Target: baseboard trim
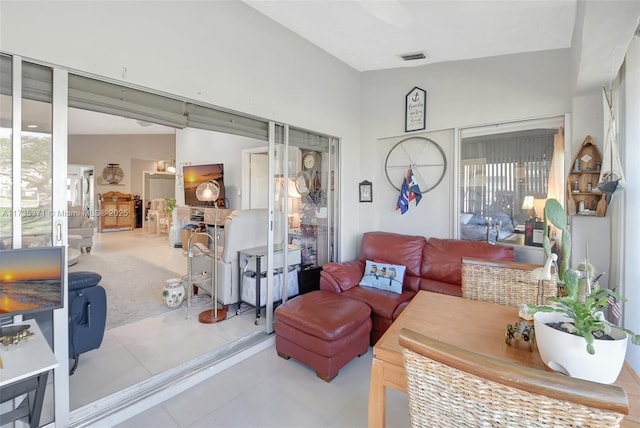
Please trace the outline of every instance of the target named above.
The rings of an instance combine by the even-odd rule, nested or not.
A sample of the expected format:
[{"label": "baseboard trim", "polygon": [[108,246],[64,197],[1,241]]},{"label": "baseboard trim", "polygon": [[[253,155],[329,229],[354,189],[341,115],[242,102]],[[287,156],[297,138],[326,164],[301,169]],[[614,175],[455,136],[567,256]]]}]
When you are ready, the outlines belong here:
[{"label": "baseboard trim", "polygon": [[94,425],[98,423],[103,426],[114,426],[188,389],[263,350],[275,345],[275,334],[269,335],[262,331],[258,331],[220,349],[192,360],[137,384],[75,410],[69,414],[69,427],[84,427]]}]

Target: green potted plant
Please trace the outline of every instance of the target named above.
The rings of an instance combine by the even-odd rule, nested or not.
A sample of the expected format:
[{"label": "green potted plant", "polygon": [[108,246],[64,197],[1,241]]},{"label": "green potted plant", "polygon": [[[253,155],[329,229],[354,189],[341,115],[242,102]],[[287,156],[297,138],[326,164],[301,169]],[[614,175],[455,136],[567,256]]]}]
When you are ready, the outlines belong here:
[{"label": "green potted plant", "polygon": [[[566,221],[568,217],[556,199],[549,199],[545,206],[545,230],[548,221],[562,231],[562,262],[558,274],[563,291],[562,295],[548,299],[551,303],[547,305],[529,305],[529,311],[534,314],[534,321],[536,341],[541,356],[546,365],[553,369],[575,377],[603,383],[615,382],[624,362],[628,333],[634,345],[640,345],[640,336],[628,329],[616,326],[605,319],[604,314],[609,305],[610,298],[624,300],[616,293],[607,289],[601,289],[597,283],[591,283],[595,273],[592,266],[587,262],[576,269],[568,268],[571,240]],[[544,250],[549,252],[548,239],[545,238],[546,245]]]},{"label": "green potted plant", "polygon": [[165,214],[169,217],[171,217],[174,209],[176,206],[176,199],[171,197],[167,198],[165,198]]}]

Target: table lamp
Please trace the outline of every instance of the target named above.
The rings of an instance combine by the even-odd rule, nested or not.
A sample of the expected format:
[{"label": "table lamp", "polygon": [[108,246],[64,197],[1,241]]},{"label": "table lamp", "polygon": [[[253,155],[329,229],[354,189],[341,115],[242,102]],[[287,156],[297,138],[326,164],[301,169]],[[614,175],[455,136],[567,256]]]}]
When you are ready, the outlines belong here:
[{"label": "table lamp", "polygon": [[524,210],[528,210],[528,218],[531,219],[535,218],[536,214],[535,212],[534,201],[534,197],[530,195],[524,197],[524,200],[521,208]]},{"label": "table lamp", "polygon": [[217,270],[218,252],[218,229],[217,231],[219,210],[217,200],[220,194],[220,188],[218,183],[213,180],[207,180],[196,187],[196,197],[199,201],[206,202],[214,202],[214,206],[216,210],[214,222],[214,236],[207,234],[212,240],[213,250],[214,254],[213,258],[212,279],[212,291],[213,309],[201,312],[198,318],[201,323],[214,323],[225,320],[227,315],[227,310],[223,308],[218,308],[217,294],[218,286],[218,274]]}]

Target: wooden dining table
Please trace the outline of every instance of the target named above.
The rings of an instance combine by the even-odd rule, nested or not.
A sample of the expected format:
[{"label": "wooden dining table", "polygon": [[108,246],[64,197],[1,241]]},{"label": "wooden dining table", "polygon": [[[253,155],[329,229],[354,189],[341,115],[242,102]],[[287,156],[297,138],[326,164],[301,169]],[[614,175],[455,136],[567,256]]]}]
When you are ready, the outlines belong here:
[{"label": "wooden dining table", "polygon": [[[420,291],[374,346],[373,351],[368,409],[368,427],[385,427],[386,409],[385,395],[387,387],[406,392],[407,388],[401,347],[398,341],[400,330],[405,328],[467,350],[541,370],[549,370],[542,361],[537,348],[531,349],[530,344],[522,340],[512,340],[510,345],[505,342],[505,335],[507,324],[513,324],[520,320],[517,308],[424,291]],[[615,384],[623,388],[627,394],[629,402],[629,413],[623,420],[622,427],[640,427],[640,378],[626,361]]]}]

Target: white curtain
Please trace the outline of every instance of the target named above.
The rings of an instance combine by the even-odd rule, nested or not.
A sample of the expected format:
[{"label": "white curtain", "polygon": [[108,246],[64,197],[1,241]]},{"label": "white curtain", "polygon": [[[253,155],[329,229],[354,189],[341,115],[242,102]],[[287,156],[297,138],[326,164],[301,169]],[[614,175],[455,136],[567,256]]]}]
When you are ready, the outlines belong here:
[{"label": "white curtain", "polygon": [[549,175],[547,198],[553,198],[558,200],[562,204],[564,200],[564,167],[564,129],[560,128],[558,132],[554,137],[554,146],[553,153]]}]

